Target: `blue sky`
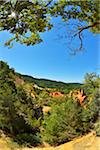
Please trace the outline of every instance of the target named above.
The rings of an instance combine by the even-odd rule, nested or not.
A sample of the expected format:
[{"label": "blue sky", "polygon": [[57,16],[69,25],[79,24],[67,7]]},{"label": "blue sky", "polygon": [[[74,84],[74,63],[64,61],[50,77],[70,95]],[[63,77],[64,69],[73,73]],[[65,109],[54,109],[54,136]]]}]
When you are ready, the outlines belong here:
[{"label": "blue sky", "polygon": [[[41,35],[43,38],[44,42],[40,44],[33,46],[27,46],[16,43],[12,49],[8,49],[8,47],[3,47],[3,43],[6,39],[10,37],[8,32],[4,32],[0,33],[0,37],[1,41],[0,46],[0,60],[2,60],[6,62],[18,72],[22,73],[23,74],[31,75],[38,78],[43,78],[67,82],[82,82],[85,74],[87,73],[94,72],[99,73],[99,39],[98,35],[93,35],[91,32],[87,31],[84,32],[84,44],[85,50],[72,57],[69,53],[68,45],[67,40],[66,38],[62,39],[58,38],[58,34],[65,32],[65,27],[61,30],[60,30],[55,27],[51,31],[44,33]],[[76,40],[74,43],[73,48],[79,42]]]}]

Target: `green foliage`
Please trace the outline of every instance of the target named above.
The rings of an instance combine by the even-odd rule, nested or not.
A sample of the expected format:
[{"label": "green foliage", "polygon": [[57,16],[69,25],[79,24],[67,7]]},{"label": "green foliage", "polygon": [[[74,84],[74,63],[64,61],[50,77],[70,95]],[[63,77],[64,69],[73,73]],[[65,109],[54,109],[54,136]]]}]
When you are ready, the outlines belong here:
[{"label": "green foliage", "polygon": [[[35,137],[39,132],[40,121],[39,117],[35,116],[36,110],[37,109],[33,109],[34,107],[34,100],[30,97],[29,96],[23,88],[17,87],[14,81],[13,82],[14,78],[13,79],[14,75],[12,72],[12,71],[6,63],[0,62],[0,68],[1,66],[0,73],[0,130],[1,128],[4,132],[12,137],[20,144],[24,143],[24,144],[28,142],[30,145],[34,145],[38,144],[39,140],[38,141]],[[28,138],[33,140],[27,140],[29,135],[30,138]],[[41,109],[38,110],[41,112]],[[20,139],[19,137],[21,137],[21,141]],[[31,136],[30,134],[31,132]],[[32,137],[33,135],[33,139]]]},{"label": "green foliage", "polygon": [[77,20],[81,22],[85,22],[87,26],[78,26],[79,24],[77,25],[77,29],[78,31],[82,31],[85,29],[90,29],[91,32],[95,33],[99,33],[99,8],[98,1],[94,0],[87,0],[83,1],[79,0],[80,1],[72,0],[68,0],[70,1],[64,0],[60,0],[56,1],[52,0],[42,1],[38,0],[32,1],[28,0],[22,1],[16,0],[12,0],[4,1],[6,0],[1,0],[0,3],[0,31],[9,31],[12,35],[13,33],[13,37],[6,42],[5,45],[8,46],[12,47],[13,45],[13,41],[20,42],[21,44],[32,45],[42,42],[42,40],[40,36],[41,31],[42,33],[52,29],[53,25],[51,22],[51,18],[61,16],[63,21],[67,22],[72,19]]},{"label": "green foliage", "polygon": [[94,130],[96,131],[96,135],[99,136],[100,136],[100,120],[98,120],[96,124],[95,122],[95,125]]},{"label": "green foliage", "polygon": [[95,101],[99,102],[97,103],[98,107],[99,105],[100,98],[99,100],[100,95],[99,92],[100,94],[100,79],[99,75],[96,75],[96,73],[87,73],[85,76],[84,80],[84,84],[83,87],[85,92],[90,98],[95,99]]},{"label": "green foliage", "polygon": [[100,107],[97,104],[98,102],[97,98],[95,101],[95,99],[85,108],[81,106],[76,102],[75,103],[73,99],[69,99],[67,98],[65,102],[59,103],[58,101],[59,105],[53,105],[53,106],[49,114],[45,115],[44,118],[43,125],[44,129],[41,134],[42,134],[42,140],[52,145],[56,145],[55,146],[71,140],[74,138],[79,137],[77,136],[82,135],[88,133],[90,130],[95,128],[99,135],[98,126],[95,127],[95,122],[98,120],[99,110]]},{"label": "green foliage", "polygon": [[[70,89],[80,87],[80,85],[74,84],[69,84],[61,83],[53,81],[37,79],[31,77],[23,76],[19,74],[14,72],[14,69],[10,69],[8,65],[2,61],[0,61],[0,130],[3,130],[3,132],[12,138],[16,142],[21,145],[34,146],[41,144],[43,142],[47,142],[52,145],[58,145],[67,141],[69,141],[78,136],[85,134],[91,130],[96,130],[97,135],[100,135],[98,125],[99,127],[99,121],[100,99],[99,84],[100,80],[99,76],[93,73],[86,75],[85,80],[85,84],[81,86],[84,90],[86,97],[84,101],[82,107],[76,100],[72,98],[68,98],[66,93],[63,97],[54,97],[56,98],[50,96],[50,92],[55,90],[62,91],[66,88]],[[47,113],[43,113],[43,106],[50,106],[51,110]],[[24,78],[24,83],[20,85],[16,81],[16,77],[23,80]],[[29,92],[33,92],[35,95],[34,99]],[[45,88],[40,88],[39,85],[43,84]],[[34,87],[34,86],[37,82],[39,86]],[[48,90],[48,87],[53,88]]]},{"label": "green foliage", "polygon": [[98,88],[100,84],[100,79],[99,75],[96,75],[96,73],[87,73],[85,76],[85,81],[84,79],[85,86],[92,88]]},{"label": "green foliage", "polygon": [[[40,134],[38,133],[34,135],[34,134],[31,133],[22,133],[22,134],[18,134],[15,138],[14,140],[16,141],[21,145],[23,144],[23,146],[29,146],[30,147],[31,145],[37,146],[37,143],[40,144],[41,142],[40,141],[42,140],[40,139]],[[24,144],[23,143],[24,143]]]},{"label": "green foliage", "polygon": [[40,37],[39,32],[43,32],[50,29],[52,27],[50,23],[47,15],[48,13],[48,11],[46,7],[46,3],[42,1],[43,2],[35,1],[30,1],[28,0],[24,1],[20,1],[20,2],[17,0],[13,4],[11,0],[7,1],[4,0],[0,2],[0,29],[2,30],[6,30],[15,35],[9,40],[4,44],[8,46],[11,45],[12,47],[12,43],[15,39],[16,42],[19,42],[27,45],[27,46],[31,44],[33,45],[41,42],[42,40]]},{"label": "green foliage", "polygon": [[[85,84],[83,86],[85,92],[88,97],[87,98],[87,103],[86,101],[87,109],[84,109],[84,111],[82,113],[83,118],[84,122],[84,126],[87,126],[91,124],[92,128],[94,128],[96,131],[98,136],[99,134],[99,126],[98,128],[99,122],[99,118],[100,102],[100,79],[99,75],[96,75],[96,73],[88,73],[85,75],[84,82]],[[87,124],[87,120],[90,121],[90,124]],[[95,125],[94,123],[95,121]]]},{"label": "green foliage", "polygon": [[44,125],[44,129],[42,135],[43,133],[43,139],[46,143],[47,142],[52,145],[56,145],[69,141],[74,138],[80,135],[81,133],[81,121],[80,123],[81,118],[80,117],[81,107],[78,107],[78,104],[73,102],[73,100],[71,99],[67,99],[66,101],[61,103],[61,104],[53,106],[51,111],[50,114],[51,115],[45,115],[43,125]]}]

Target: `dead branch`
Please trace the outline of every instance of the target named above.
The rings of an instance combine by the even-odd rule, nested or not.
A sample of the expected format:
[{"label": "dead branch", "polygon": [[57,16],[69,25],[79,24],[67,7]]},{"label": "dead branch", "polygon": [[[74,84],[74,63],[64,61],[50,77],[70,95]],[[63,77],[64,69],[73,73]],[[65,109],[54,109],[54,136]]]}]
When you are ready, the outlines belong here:
[{"label": "dead branch", "polygon": [[88,29],[91,28],[92,28],[100,24],[100,22],[95,22],[94,24],[82,27],[78,27],[79,32],[75,33],[73,37],[79,36],[78,37],[80,41],[80,48],[79,46],[78,51],[82,50],[83,46],[82,33],[83,31]]}]

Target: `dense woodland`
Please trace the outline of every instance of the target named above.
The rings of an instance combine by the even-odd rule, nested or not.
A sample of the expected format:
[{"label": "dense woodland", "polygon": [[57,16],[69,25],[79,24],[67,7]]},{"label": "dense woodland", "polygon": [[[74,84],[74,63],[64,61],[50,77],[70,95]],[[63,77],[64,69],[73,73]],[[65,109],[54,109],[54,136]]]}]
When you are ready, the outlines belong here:
[{"label": "dense woodland", "polygon": [[[44,143],[48,143],[55,146],[64,143],[73,139],[77,137],[85,134],[92,130],[96,131],[97,135],[100,135],[99,126],[99,119],[100,99],[99,90],[100,90],[99,86],[100,80],[99,76],[94,73],[86,74],[84,81],[84,84],[72,84],[62,83],[46,80],[36,79],[32,77],[23,75],[17,73],[7,65],[8,64],[0,60],[0,130],[4,132],[8,136],[15,142],[16,142],[20,145],[28,146],[32,146],[43,145]],[[54,92],[58,92],[61,93],[57,95],[53,95]]]}]

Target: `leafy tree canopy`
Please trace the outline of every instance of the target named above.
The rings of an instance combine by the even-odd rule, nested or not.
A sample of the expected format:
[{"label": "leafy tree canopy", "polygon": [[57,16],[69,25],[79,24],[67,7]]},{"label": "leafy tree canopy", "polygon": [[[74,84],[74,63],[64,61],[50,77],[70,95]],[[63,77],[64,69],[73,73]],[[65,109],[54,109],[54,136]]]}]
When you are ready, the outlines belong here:
[{"label": "leafy tree canopy", "polygon": [[[13,45],[13,41],[20,42],[21,44],[30,45],[38,44],[38,43],[42,42],[42,40],[40,36],[40,33],[47,31],[52,29],[53,25],[50,20],[52,17],[56,17],[61,16],[63,22],[67,23],[66,24],[66,26],[68,22],[73,19],[79,21],[76,26],[77,26],[75,33],[74,31],[72,37],[78,37],[80,41],[80,45],[78,49],[81,50],[83,46],[82,37],[83,30],[90,29],[91,32],[95,33],[99,33],[99,23],[100,25],[99,18],[99,10],[98,1],[96,0],[84,0],[86,1],[78,0],[79,1],[73,0],[27,0],[23,1],[17,0],[0,0],[0,31],[7,31],[14,35],[13,36],[12,38],[5,42],[5,45],[8,46],[12,47]],[[84,24],[82,26],[81,22],[82,23]]]}]

